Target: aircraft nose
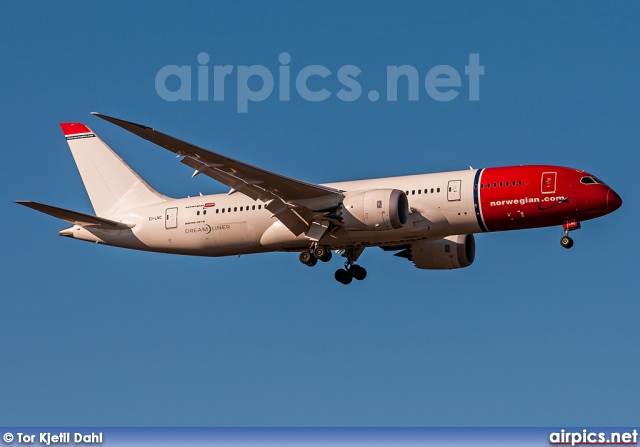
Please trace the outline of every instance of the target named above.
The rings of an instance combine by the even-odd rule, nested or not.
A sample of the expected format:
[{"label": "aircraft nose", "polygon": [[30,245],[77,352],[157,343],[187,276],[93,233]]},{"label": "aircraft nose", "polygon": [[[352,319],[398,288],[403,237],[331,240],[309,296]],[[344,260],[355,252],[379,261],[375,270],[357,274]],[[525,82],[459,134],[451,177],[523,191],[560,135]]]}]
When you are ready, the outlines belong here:
[{"label": "aircraft nose", "polygon": [[622,199],[621,198],[614,190],[610,188],[607,194],[607,208],[609,212],[612,212],[616,210],[621,207],[622,203]]}]

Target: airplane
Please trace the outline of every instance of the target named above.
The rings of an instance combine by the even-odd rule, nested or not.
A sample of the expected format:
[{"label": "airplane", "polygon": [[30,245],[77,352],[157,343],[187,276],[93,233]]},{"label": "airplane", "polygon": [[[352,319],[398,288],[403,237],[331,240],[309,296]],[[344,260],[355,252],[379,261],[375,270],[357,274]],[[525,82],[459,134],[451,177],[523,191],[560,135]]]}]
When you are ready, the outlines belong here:
[{"label": "airplane", "polygon": [[299,253],[300,262],[308,266],[329,261],[335,251],[345,258],[344,266],[335,272],[335,279],[344,285],[367,277],[367,270],[356,262],[366,247],[379,247],[407,259],[420,269],[454,269],[468,267],[474,262],[476,249],[474,234],[562,225],[561,245],[566,248],[574,246],[568,232],[581,228],[581,222],[610,214],[622,205],[622,198],[600,179],[582,170],[550,165],[526,165],[476,169],[320,184],[309,183],[272,172],[196,146],[143,125],[93,112],[96,116],[177,154],[181,162],[194,170],[193,176],[204,174],[230,187],[229,193],[174,199],[158,193],[83,123],[60,123],[96,215],[87,214],[31,201],[15,201],[19,204],[69,222],[72,226],[60,231],[59,235],[90,242],[145,251],[214,257],[281,251]]}]

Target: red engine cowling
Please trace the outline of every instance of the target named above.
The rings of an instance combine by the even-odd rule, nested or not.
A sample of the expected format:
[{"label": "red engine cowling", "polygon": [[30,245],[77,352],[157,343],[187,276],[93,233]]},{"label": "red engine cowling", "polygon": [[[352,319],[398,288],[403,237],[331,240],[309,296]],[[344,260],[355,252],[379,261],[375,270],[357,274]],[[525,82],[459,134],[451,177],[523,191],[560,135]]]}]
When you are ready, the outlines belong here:
[{"label": "red engine cowling", "polygon": [[395,189],[372,189],[374,190],[358,191],[347,193],[342,203],[337,210],[337,215],[347,228],[358,230],[390,230],[402,228],[408,220],[408,202],[405,192]]},{"label": "red engine cowling", "polygon": [[473,263],[475,256],[475,239],[473,235],[456,235],[433,241],[423,241],[411,244],[411,247],[398,254],[411,260],[417,268],[424,269],[454,269],[468,267]]}]

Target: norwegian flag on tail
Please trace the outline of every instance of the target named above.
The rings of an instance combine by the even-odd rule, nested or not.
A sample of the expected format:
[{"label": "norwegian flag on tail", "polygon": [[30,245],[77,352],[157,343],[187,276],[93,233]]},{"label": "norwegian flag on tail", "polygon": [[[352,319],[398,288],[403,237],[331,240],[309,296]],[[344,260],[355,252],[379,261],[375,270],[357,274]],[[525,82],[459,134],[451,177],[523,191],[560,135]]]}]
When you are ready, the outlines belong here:
[{"label": "norwegian flag on tail", "polygon": [[86,125],[79,123],[59,123],[65,136],[74,134],[87,133],[91,133],[91,131]]}]

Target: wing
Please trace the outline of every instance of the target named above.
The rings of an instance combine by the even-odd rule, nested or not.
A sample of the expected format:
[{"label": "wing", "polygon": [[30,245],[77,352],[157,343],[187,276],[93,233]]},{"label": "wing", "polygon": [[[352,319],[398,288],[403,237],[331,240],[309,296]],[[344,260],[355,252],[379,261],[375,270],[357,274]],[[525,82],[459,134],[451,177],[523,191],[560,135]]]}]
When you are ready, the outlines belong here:
[{"label": "wing", "polygon": [[87,227],[101,227],[106,229],[121,230],[131,228],[136,225],[122,223],[99,217],[66,209],[53,206],[30,201],[16,201],[15,203],[25,206],[38,211],[80,226]]},{"label": "wing", "polygon": [[195,170],[193,175],[204,174],[230,187],[230,194],[239,192],[255,200],[260,200],[266,203],[266,208],[297,236],[308,230],[313,220],[322,217],[322,211],[337,206],[343,196],[341,191],[329,187],[305,182],[262,169],[199,147],[157,131],[149,127],[93,112],[94,115],[118,126],[146,140],[156,144],[182,157],[181,162]]}]

